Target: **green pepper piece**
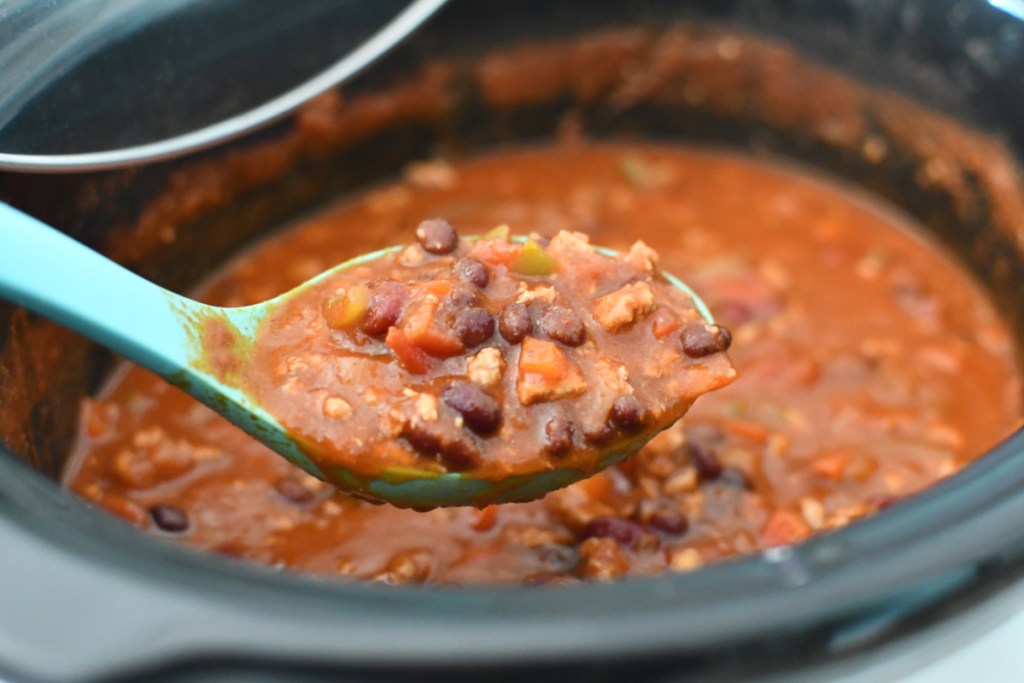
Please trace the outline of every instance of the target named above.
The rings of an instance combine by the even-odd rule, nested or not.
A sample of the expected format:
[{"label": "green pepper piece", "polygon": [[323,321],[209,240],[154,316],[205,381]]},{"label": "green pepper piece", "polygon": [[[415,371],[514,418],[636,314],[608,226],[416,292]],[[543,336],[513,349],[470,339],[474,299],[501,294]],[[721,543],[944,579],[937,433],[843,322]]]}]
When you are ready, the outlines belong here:
[{"label": "green pepper piece", "polygon": [[529,240],[524,244],[520,253],[511,263],[511,270],[522,275],[537,276],[550,275],[556,271],[558,265],[555,259],[550,255],[534,240]]}]

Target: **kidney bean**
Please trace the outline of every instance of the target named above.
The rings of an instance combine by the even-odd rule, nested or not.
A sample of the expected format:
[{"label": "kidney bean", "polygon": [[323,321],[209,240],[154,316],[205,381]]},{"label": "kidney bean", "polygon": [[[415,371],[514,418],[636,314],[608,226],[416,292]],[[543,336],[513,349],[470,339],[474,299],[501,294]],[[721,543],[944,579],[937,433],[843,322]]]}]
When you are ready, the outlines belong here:
[{"label": "kidney bean", "polygon": [[648,520],[648,524],[652,527],[663,532],[674,535],[682,535],[689,529],[689,522],[686,516],[680,512],[668,509],[663,509],[652,513]]},{"label": "kidney bean", "polygon": [[494,318],[485,310],[478,308],[465,308],[456,312],[452,326],[457,336],[467,348],[472,348],[489,340],[493,336],[495,328]]},{"label": "kidney bean", "polygon": [[442,391],[441,398],[443,402],[462,416],[465,425],[473,431],[482,435],[490,434],[498,428],[501,418],[501,407],[497,401],[478,385],[468,382],[451,383]]},{"label": "kidney bean", "polygon": [[512,302],[505,305],[500,313],[498,326],[502,337],[512,344],[519,343],[532,332],[533,324],[526,306],[516,302]]},{"label": "kidney bean", "polygon": [[732,336],[728,329],[722,326],[701,324],[690,326],[684,329],[681,335],[682,345],[684,353],[691,358],[702,358],[720,352],[724,352],[731,346]]},{"label": "kidney bean", "polygon": [[370,293],[365,316],[361,325],[362,330],[369,335],[377,336],[385,334],[389,328],[395,325],[401,316],[407,295],[406,288],[399,282],[392,280],[381,280],[370,285]]},{"label": "kidney bean", "polygon": [[688,456],[691,463],[697,471],[702,480],[708,481],[716,479],[723,473],[723,468],[713,449],[698,443],[688,442],[685,446],[685,451]]},{"label": "kidney bean", "polygon": [[489,274],[485,265],[479,261],[470,257],[465,257],[458,260],[455,265],[455,271],[457,276],[464,282],[472,284],[482,289],[487,287],[489,283]]},{"label": "kidney bean", "polygon": [[423,249],[428,252],[439,255],[444,255],[455,251],[458,245],[458,236],[452,225],[443,219],[430,219],[420,223],[415,232],[417,240]]},{"label": "kidney bean", "polygon": [[544,438],[545,448],[547,452],[553,455],[563,455],[569,452],[572,448],[574,444],[573,438],[575,432],[575,428],[572,422],[563,416],[554,416],[546,424],[544,430]]},{"label": "kidney bean", "polygon": [[173,533],[180,533],[188,529],[189,525],[189,519],[186,513],[180,509],[174,506],[166,504],[158,504],[149,508],[149,513],[151,518],[158,528],[166,532]]},{"label": "kidney bean", "polygon": [[313,501],[315,497],[315,493],[296,479],[292,477],[283,477],[275,483],[274,488],[279,495],[289,502],[296,505],[305,505]]},{"label": "kidney bean", "polygon": [[598,516],[591,520],[583,529],[580,535],[583,539],[592,537],[611,538],[623,545],[633,545],[644,533],[643,527],[634,522],[616,517],[604,516]]},{"label": "kidney bean", "polygon": [[545,308],[538,321],[538,328],[549,338],[570,347],[575,347],[580,345],[586,340],[586,331],[581,317],[574,311],[563,306],[553,305]]},{"label": "kidney bean", "polygon": [[644,410],[642,405],[638,399],[632,395],[624,395],[617,398],[613,404],[610,415],[612,420],[616,425],[625,430],[635,430],[642,426],[644,419]]},{"label": "kidney bean", "polygon": [[464,470],[475,466],[480,460],[480,454],[472,444],[464,440],[447,435],[434,425],[417,421],[413,421],[404,425],[401,434],[412,447],[424,455],[437,457],[449,467],[455,470]]}]

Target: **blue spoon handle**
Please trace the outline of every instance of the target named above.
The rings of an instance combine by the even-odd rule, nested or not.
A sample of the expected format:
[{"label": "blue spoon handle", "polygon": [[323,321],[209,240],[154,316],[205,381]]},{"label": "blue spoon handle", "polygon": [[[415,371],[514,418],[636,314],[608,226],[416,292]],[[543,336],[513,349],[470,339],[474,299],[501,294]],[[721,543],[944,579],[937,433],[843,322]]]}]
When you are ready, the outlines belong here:
[{"label": "blue spoon handle", "polygon": [[0,203],[0,296],[74,330],[175,383],[306,470],[322,479],[323,475],[291,439],[286,430],[241,388],[227,385],[192,361],[197,354],[198,322],[208,317],[219,317],[237,327],[254,328],[263,309],[258,307],[230,310],[207,306],[170,292],[138,276],[56,230],[4,203]]},{"label": "blue spoon handle", "polygon": [[164,376],[188,367],[186,329],[172,307],[176,302],[192,308],[197,305],[140,277],[56,230],[8,205],[0,203],[0,296],[77,331],[128,358]]}]

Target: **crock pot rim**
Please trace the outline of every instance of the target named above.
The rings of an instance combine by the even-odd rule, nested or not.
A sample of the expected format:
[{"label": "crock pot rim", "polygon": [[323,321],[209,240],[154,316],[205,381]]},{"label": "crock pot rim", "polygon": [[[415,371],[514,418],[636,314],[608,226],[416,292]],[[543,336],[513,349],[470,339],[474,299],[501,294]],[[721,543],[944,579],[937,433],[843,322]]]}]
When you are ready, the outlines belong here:
[{"label": "crock pot rim", "polygon": [[[968,580],[976,567],[1024,549],[1024,530],[1014,523],[1024,512],[1024,430],[1019,430],[973,465],[932,488],[887,511],[795,547],[727,561],[693,573],[561,588],[493,586],[464,586],[458,589],[390,587],[318,579],[296,573],[279,573],[153,540],[84,503],[11,457],[0,457],[0,507],[19,508],[18,521],[77,558],[140,576],[155,589],[199,594],[210,608],[205,620],[222,608],[245,606],[255,625],[268,610],[280,617],[273,628],[304,622],[353,625],[368,612],[395,624],[382,648],[349,651],[332,637],[321,643],[325,655],[346,657],[346,661],[434,661],[438,652],[417,647],[415,638],[396,644],[397,638],[457,632],[443,652],[446,662],[523,661],[575,655],[598,659],[671,652],[728,644],[758,632],[780,632],[811,623],[824,623],[865,609],[893,595],[911,595],[914,587],[959,578]],[[629,633],[609,642],[566,642],[565,622],[582,619],[631,625]],[[474,638],[490,620],[508,629],[508,638]],[[988,533],[978,535],[978,522]]]}]

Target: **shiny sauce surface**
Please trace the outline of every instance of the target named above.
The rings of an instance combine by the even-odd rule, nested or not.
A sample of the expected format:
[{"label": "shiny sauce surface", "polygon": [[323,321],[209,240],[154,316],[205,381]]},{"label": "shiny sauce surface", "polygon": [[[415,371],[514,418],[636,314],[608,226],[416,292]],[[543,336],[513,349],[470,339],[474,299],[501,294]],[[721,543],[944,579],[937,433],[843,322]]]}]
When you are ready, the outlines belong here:
[{"label": "shiny sauce surface", "polygon": [[534,502],[477,509],[439,509],[424,513],[361,502],[313,480],[190,398],[136,367],[123,368],[101,395],[83,407],[80,440],[64,478],[69,489],[155,536],[276,567],[383,582],[497,582],[560,583],[694,569],[710,562],[805,538],[877,512],[965,466],[1021,424],[1020,387],[1011,338],[990,303],[966,272],[897,215],[829,181],[733,155],[665,146],[583,145],[502,151],[456,164],[433,162],[411,165],[404,177],[291,226],[229,263],[198,295],[213,304],[242,305],[265,300],[352,256],[406,240],[409,226],[442,215],[469,235],[506,223],[519,233],[582,230],[597,244],[624,249],[640,238],[661,254],[662,265],[695,288],[734,335],[730,354],[740,377],[730,386],[700,398],[684,419],[622,465]]}]

